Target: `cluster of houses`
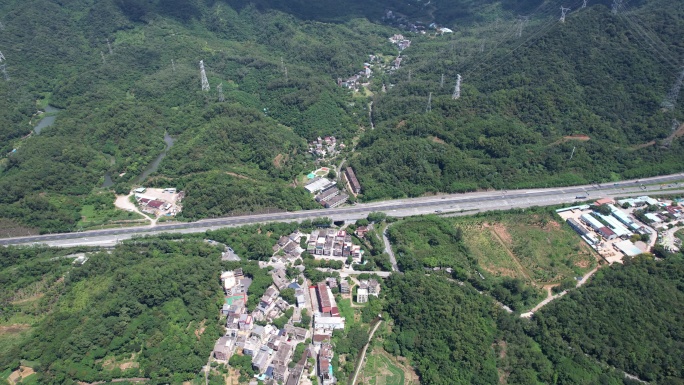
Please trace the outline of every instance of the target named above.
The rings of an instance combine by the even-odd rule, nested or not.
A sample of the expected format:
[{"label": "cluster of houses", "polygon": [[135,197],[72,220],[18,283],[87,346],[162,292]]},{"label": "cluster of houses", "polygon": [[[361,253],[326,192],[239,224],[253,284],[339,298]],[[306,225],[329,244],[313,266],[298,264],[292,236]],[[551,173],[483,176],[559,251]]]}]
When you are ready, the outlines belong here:
[{"label": "cluster of houses", "polygon": [[[330,156],[334,156],[338,154],[340,150],[345,148],[345,144],[341,142],[338,143],[336,138],[333,136],[326,136],[323,138],[319,137],[315,140],[309,143],[309,152],[315,156],[320,159],[324,158],[329,155]],[[341,79],[338,79],[338,85],[341,85]]]},{"label": "cluster of houses", "polygon": [[285,260],[293,261],[299,257],[304,250],[300,246],[300,242],[301,238],[306,235],[299,232],[294,232],[287,236],[281,236],[278,241],[273,247],[274,255],[282,255]]},{"label": "cluster of houses", "polygon": [[389,38],[389,40],[392,44],[396,45],[400,52],[411,46],[411,41],[405,38],[403,35],[399,34],[395,34]]},{"label": "cluster of houses", "polygon": [[340,206],[348,200],[349,196],[347,193],[339,190],[334,182],[326,178],[316,177],[303,187],[315,195],[315,200],[321,204],[324,208],[334,208]]},{"label": "cluster of houses", "polygon": [[333,372],[332,359],[334,355],[333,347],[331,343],[332,332],[337,329],[344,329],[345,325],[345,318],[341,316],[331,289],[337,287],[337,281],[333,277],[329,279],[310,287],[312,306],[316,310],[314,314],[314,330],[312,340],[314,348],[317,352],[317,373],[323,385],[331,385],[337,382]]},{"label": "cluster of houses", "polygon": [[355,263],[360,263],[363,253],[360,246],[353,244],[351,235],[347,234],[345,230],[325,229],[319,229],[312,232],[308,239],[307,246],[307,250],[310,254],[320,258],[344,260],[351,256]]},{"label": "cluster of houses", "polygon": [[[268,288],[260,300],[256,310],[250,314],[246,307],[247,299],[246,292],[251,281],[243,276],[241,269],[223,272],[221,278],[226,296],[225,303],[221,310],[222,315],[226,317],[226,334],[216,342],[213,352],[214,358],[220,362],[227,362],[233,354],[243,354],[251,357],[253,368],[259,373],[257,378],[263,381],[271,379],[283,382],[295,377],[297,384],[305,366],[299,364],[290,370],[289,366],[296,345],[303,342],[310,337],[308,329],[287,324],[283,329],[279,329],[269,323],[274,319],[281,316],[286,309],[292,306],[280,298],[278,289],[272,286]],[[266,321],[265,325],[257,325],[258,321]]]},{"label": "cluster of houses", "polygon": [[426,30],[425,24],[419,21],[413,22],[409,21],[408,17],[400,13],[388,10],[382,18],[382,20],[386,23],[414,33],[418,33],[425,34]]},{"label": "cluster of houses", "polygon": [[373,296],[378,297],[380,292],[380,286],[379,282],[375,279],[370,279],[368,280],[364,280],[360,281],[360,285],[357,289],[357,298],[356,302],[361,303],[366,303],[369,299],[369,295]]},{"label": "cluster of houses", "polygon": [[337,81],[338,86],[339,86],[351,89],[357,93],[361,87],[368,87],[369,83],[372,76],[372,72],[370,63],[364,63],[364,68],[360,71],[353,75],[347,78],[338,78]]}]

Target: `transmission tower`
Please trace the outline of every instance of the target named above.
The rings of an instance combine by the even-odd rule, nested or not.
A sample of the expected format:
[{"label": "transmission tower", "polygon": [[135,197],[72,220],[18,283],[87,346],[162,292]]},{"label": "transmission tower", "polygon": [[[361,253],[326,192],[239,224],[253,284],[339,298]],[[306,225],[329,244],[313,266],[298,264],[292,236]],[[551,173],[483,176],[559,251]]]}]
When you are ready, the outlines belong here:
[{"label": "transmission tower", "polygon": [[6,66],[7,65],[4,64],[0,65],[0,72],[2,72],[3,76],[6,81],[8,81],[10,80],[9,76],[6,71]]},{"label": "transmission tower", "polygon": [[109,54],[112,55],[113,53],[112,47],[110,42],[108,38],[106,41],[107,43]]},{"label": "transmission tower", "polygon": [[573,157],[576,149],[576,146],[574,146],[571,154],[570,160],[572,160]]},{"label": "transmission tower", "polygon": [[408,82],[411,82],[412,75],[412,71],[410,70],[409,69],[408,76]]},{"label": "transmission tower", "polygon": [[444,75],[442,72],[441,77],[440,84],[440,88],[443,88],[444,82]]},{"label": "transmission tower", "polygon": [[201,81],[202,87],[202,91],[209,91],[210,89],[209,83],[206,74],[203,62],[203,60],[199,61],[200,69]]},{"label": "transmission tower", "polygon": [[224,96],[223,91],[222,83],[221,83],[217,86],[218,94],[218,98],[219,102],[224,102],[225,100]]},{"label": "transmission tower", "polygon": [[560,21],[564,23],[565,21],[566,15],[569,10],[570,12],[570,8],[566,8],[562,6],[561,7],[561,14]]},{"label": "transmission tower", "polygon": [[519,21],[517,33],[517,36],[520,37],[522,36],[522,32],[524,27],[529,21],[530,17],[528,16],[519,16]]},{"label": "transmission tower", "polygon": [[2,53],[1,51],[0,54],[0,63],[5,60],[6,60],[3,54]]},{"label": "transmission tower", "polygon": [[103,64],[107,64],[106,63],[105,57],[103,51],[99,52],[101,53],[101,57]]},{"label": "transmission tower", "polygon": [[662,107],[666,109],[671,110],[674,108],[678,98],[678,96],[684,82],[684,68],[677,78],[674,85],[669,92],[665,99],[661,104]]},{"label": "transmission tower", "polygon": [[176,69],[175,67],[175,63],[173,59],[171,59],[172,69],[172,70],[174,73]]},{"label": "transmission tower", "polygon": [[611,5],[611,10],[612,14],[617,14],[619,10],[619,9],[622,5],[622,0],[613,0],[612,7]]},{"label": "transmission tower", "polygon": [[431,106],[432,92],[430,92],[429,95],[428,101],[426,109],[426,113],[431,111]]},{"label": "transmission tower", "polygon": [[1,21],[0,23],[0,31],[4,31],[5,28],[3,23]]},{"label": "transmission tower", "polygon": [[457,80],[452,97],[453,100],[459,99],[461,94],[461,84],[462,78],[460,74],[457,75]]},{"label": "transmission tower", "polygon": [[583,0],[583,4],[582,4],[581,8],[586,8],[587,6],[588,0]]}]

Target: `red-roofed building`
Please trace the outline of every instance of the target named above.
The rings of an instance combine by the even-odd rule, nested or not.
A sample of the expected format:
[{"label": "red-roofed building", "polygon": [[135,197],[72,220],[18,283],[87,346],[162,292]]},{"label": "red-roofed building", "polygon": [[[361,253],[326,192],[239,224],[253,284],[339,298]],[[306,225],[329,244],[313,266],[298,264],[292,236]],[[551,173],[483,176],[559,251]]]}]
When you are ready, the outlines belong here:
[{"label": "red-roofed building", "polygon": [[164,205],[164,203],[163,201],[153,200],[151,201],[149,201],[147,205],[152,208],[159,209]]},{"label": "red-roofed building", "polygon": [[325,282],[317,283],[317,295],[319,303],[320,311],[323,313],[330,313],[332,309],[332,301],[330,297],[329,298],[328,288]]},{"label": "red-roofed building", "polygon": [[615,203],[612,199],[608,198],[604,198],[597,200],[594,204],[594,205],[599,206],[606,204],[610,205]]}]

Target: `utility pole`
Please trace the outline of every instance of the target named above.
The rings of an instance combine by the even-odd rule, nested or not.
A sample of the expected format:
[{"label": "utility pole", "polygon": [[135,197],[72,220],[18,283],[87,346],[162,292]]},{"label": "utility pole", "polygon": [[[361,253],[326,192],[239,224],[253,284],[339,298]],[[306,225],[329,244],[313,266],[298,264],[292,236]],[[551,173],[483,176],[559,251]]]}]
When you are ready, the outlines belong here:
[{"label": "utility pole", "polygon": [[583,0],[583,4],[582,4],[581,8],[586,8],[587,6],[588,0]]},{"label": "utility pole", "polygon": [[203,60],[199,61],[200,69],[201,81],[202,87],[202,91],[209,91],[210,89],[209,83],[206,74],[203,62]]},{"label": "utility pole", "polygon": [[613,0],[613,2],[611,8],[611,13],[615,15],[618,13],[619,9],[622,5],[622,0]]},{"label": "utility pole", "polygon": [[220,102],[224,102],[225,100],[224,96],[223,91],[222,83],[221,83],[217,86],[218,94],[218,101]]},{"label": "utility pole", "polygon": [[462,78],[460,74],[457,75],[457,80],[452,97],[453,100],[459,99],[461,94],[461,84]]},{"label": "utility pole", "polygon": [[112,55],[113,53],[112,47],[110,42],[108,38],[106,41],[107,43],[109,54]]},{"label": "utility pole", "polygon": [[431,106],[432,92],[429,93],[428,103],[426,109],[426,113],[431,111]]},{"label": "utility pole", "polygon": [[661,104],[662,107],[668,110],[672,110],[675,107],[678,97],[680,91],[684,82],[684,67],[682,71],[677,78],[674,85],[668,93],[665,99]]},{"label": "utility pole", "polygon": [[104,55],[103,51],[100,52],[103,64],[106,64],[105,56]]},{"label": "utility pole", "polygon": [[520,37],[522,36],[522,32],[525,25],[529,22],[530,16],[519,16],[519,22],[518,27],[517,36]]},{"label": "utility pole", "polygon": [[172,69],[173,72],[175,72],[176,68],[175,69],[175,64],[174,59],[171,59]]},{"label": "utility pole", "polygon": [[560,21],[564,23],[565,21],[566,15],[569,10],[570,12],[570,8],[566,8],[562,6],[561,7],[561,14]]},{"label": "utility pole", "polygon": [[443,88],[444,82],[444,75],[442,72],[441,77],[440,84],[440,88]]},{"label": "utility pole", "polygon": [[574,146],[571,154],[570,160],[572,160],[573,157],[576,149],[576,146]]},{"label": "utility pole", "polygon": [[480,53],[483,53],[485,49],[485,42],[483,42],[485,41],[481,42],[480,49],[479,48]]},{"label": "utility pole", "polygon": [[408,82],[411,82],[412,72],[413,71],[409,70],[408,75]]}]

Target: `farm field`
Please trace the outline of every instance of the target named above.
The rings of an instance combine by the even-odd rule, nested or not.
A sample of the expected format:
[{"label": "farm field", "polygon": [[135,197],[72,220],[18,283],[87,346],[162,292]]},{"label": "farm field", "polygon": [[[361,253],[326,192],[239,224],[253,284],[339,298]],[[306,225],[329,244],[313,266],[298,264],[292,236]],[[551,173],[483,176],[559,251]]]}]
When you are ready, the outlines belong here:
[{"label": "farm field", "polygon": [[416,385],[419,383],[414,379],[415,375],[409,372],[400,364],[394,361],[384,349],[376,348],[367,356],[365,366],[357,382],[358,385]]}]

